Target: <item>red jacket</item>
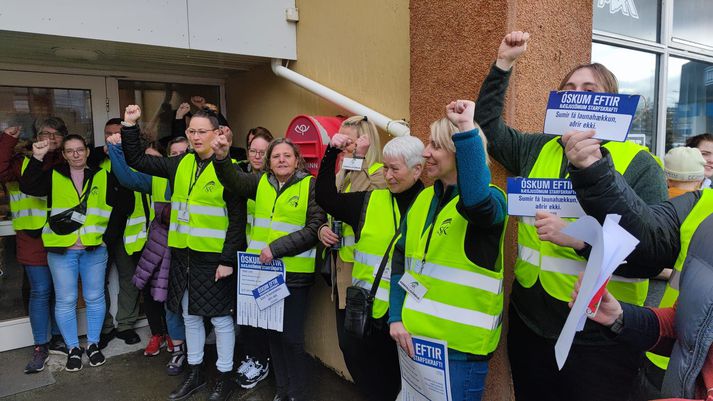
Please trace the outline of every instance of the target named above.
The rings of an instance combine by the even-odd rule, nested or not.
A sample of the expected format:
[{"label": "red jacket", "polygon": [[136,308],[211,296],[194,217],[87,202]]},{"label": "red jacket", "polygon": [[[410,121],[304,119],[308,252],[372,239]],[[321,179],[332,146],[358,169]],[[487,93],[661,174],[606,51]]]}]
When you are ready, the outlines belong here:
[{"label": "red jacket", "polygon": [[[24,265],[41,266],[47,266],[47,255],[40,234],[40,230],[30,231],[23,231],[16,232],[16,241],[17,247],[16,252],[18,262]],[[19,180],[24,159],[24,154],[14,152],[19,139],[3,133],[0,137],[0,182],[6,183]],[[61,152],[59,150],[47,154],[43,160],[43,169],[47,170],[58,164],[64,162]]]}]

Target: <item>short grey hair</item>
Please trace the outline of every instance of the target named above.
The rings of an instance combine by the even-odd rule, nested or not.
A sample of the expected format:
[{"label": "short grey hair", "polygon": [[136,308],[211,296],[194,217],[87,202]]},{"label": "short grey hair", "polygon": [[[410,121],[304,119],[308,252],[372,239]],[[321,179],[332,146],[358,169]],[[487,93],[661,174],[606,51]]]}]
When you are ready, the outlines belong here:
[{"label": "short grey hair", "polygon": [[402,158],[409,169],[419,165],[423,164],[424,160],[423,156],[424,148],[423,142],[418,138],[411,136],[404,136],[391,139],[383,148],[383,156],[388,157]]}]

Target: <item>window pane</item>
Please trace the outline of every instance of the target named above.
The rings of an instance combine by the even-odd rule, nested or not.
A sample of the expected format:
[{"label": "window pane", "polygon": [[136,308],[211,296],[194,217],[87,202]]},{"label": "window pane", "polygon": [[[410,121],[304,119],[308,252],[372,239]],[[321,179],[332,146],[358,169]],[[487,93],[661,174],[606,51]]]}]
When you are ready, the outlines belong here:
[{"label": "window pane", "polygon": [[[220,86],[200,85],[118,80],[119,89],[120,111],[130,104],[139,104],[142,109],[142,128],[149,138],[156,139],[172,136],[172,127],[174,127],[175,112],[180,104],[184,102],[190,103],[191,96],[201,96],[209,103],[220,107]],[[196,107],[191,104],[191,112],[197,111]]]},{"label": "window pane", "polygon": [[667,108],[666,137],[666,149],[684,145],[687,137],[713,131],[713,64],[673,57],[669,58],[668,88],[666,96]]},{"label": "window pane", "polygon": [[655,148],[656,128],[656,72],[657,58],[655,54],[597,43],[593,43],[592,52],[592,62],[597,62],[603,64],[615,74],[619,83],[619,92],[623,94],[637,94],[642,96],[629,135],[629,139],[653,149]]},{"label": "window pane", "polygon": [[713,47],[713,26],[710,22],[713,18],[713,9],[710,0],[676,0],[674,3],[673,28],[673,38],[702,45]]},{"label": "window pane", "polygon": [[658,41],[658,36],[661,4],[661,0],[593,0],[593,27],[595,29],[651,41]]}]

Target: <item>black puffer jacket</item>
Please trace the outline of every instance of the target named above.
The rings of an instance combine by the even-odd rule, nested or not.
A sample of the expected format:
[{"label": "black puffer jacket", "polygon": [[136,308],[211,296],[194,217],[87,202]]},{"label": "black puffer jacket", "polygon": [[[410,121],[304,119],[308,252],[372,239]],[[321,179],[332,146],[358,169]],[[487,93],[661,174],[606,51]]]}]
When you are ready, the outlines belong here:
[{"label": "black puffer jacket", "polygon": [[[320,226],[326,222],[326,214],[315,200],[315,182],[311,179],[309,191],[309,200],[304,228],[293,233],[284,236],[270,243],[269,246],[274,258],[279,258],[286,256],[296,255],[315,247],[318,241],[317,233]],[[259,183],[263,174],[268,174],[268,181],[277,190],[278,195],[290,186],[297,183],[310,174],[305,171],[297,171],[280,189],[277,180],[272,173],[262,173],[258,175],[244,172],[227,158],[223,160],[214,160],[216,174],[225,188],[249,199],[255,200]],[[297,287],[311,285],[314,281],[314,273],[287,273],[286,278],[287,287]]]},{"label": "black puffer jacket", "polygon": [[[246,250],[245,228],[247,223],[246,199],[226,188],[222,194],[228,213],[229,223],[222,253],[199,252],[187,249],[172,249],[167,305],[170,310],[180,314],[181,308],[181,298],[187,288],[189,296],[189,314],[206,316],[218,316],[231,314],[234,310],[236,274],[215,282],[215,273],[219,264],[235,267],[237,251]],[[192,153],[170,158],[145,155],[139,140],[139,129],[135,127],[122,127],[122,146],[128,165],[147,174],[168,178],[170,188],[173,192],[177,169],[183,157],[195,157],[197,165],[204,165],[211,162],[211,159],[201,160],[196,154]],[[199,170],[205,171],[204,167]]]}]

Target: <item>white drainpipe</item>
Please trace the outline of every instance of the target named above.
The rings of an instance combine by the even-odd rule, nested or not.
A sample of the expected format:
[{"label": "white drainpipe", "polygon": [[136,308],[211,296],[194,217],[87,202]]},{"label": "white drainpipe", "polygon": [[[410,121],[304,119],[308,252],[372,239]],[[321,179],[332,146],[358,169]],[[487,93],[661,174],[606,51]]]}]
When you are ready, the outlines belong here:
[{"label": "white drainpipe", "polygon": [[272,71],[278,76],[284,78],[293,83],[317,95],[356,115],[362,115],[367,116],[369,120],[374,122],[376,126],[384,130],[394,136],[399,136],[410,135],[410,128],[401,120],[394,120],[343,95],[323,85],[293,71],[283,66],[281,59],[272,59],[271,63]]}]

